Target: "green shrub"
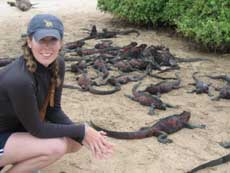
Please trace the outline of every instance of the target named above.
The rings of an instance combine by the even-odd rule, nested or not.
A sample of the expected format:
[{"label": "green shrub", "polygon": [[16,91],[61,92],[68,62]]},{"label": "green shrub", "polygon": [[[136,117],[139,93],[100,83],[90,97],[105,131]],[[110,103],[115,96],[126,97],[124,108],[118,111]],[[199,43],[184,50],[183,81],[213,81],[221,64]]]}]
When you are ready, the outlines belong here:
[{"label": "green shrub", "polygon": [[166,23],[170,25],[175,25],[175,23],[178,19],[186,13],[187,9],[191,8],[192,4],[193,4],[194,0],[169,0],[166,4],[164,10],[162,12],[162,20]]},{"label": "green shrub", "polygon": [[110,12],[120,17],[125,18],[129,21],[131,22],[138,23],[147,23],[151,22],[155,24],[159,22],[161,17],[161,12],[162,12],[165,5],[168,0],[118,0],[120,1],[112,0],[98,0],[98,8],[103,11]]},{"label": "green shrub", "polygon": [[202,0],[196,0],[193,4],[192,8],[187,9],[186,13],[178,19],[175,22],[178,28],[178,31],[182,32],[186,36],[192,38],[196,41],[205,45],[209,47],[219,47],[224,45],[229,46],[230,40],[230,25],[229,21],[230,17],[230,2],[222,0],[208,0],[210,1]]},{"label": "green shrub", "polygon": [[228,0],[98,0],[98,8],[103,11],[112,13],[119,17],[124,18],[131,22],[138,24],[143,23],[147,24],[152,23],[157,26],[159,24],[163,24],[175,27],[177,31],[181,33],[185,36],[209,48],[220,49],[230,51],[230,1]]},{"label": "green shrub", "polygon": [[104,0],[98,0],[98,5],[97,5],[100,10],[108,12],[113,12],[117,9],[119,5],[122,1],[123,0],[112,0],[108,1]]}]

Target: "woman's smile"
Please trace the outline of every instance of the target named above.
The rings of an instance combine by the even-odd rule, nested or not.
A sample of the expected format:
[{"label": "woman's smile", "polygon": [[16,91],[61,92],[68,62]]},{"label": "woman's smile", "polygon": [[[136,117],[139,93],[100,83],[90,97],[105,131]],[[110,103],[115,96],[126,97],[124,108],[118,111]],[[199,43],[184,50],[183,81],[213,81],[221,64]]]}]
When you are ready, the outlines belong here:
[{"label": "woman's smile", "polygon": [[48,58],[52,56],[52,53],[41,53],[42,56],[46,58]]}]

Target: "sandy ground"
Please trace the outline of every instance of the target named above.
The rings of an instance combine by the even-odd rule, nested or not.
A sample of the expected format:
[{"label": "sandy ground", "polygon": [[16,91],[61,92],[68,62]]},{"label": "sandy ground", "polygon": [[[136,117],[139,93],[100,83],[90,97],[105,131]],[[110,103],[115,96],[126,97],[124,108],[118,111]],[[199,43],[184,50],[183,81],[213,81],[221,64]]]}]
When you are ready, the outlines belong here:
[{"label": "sandy ground", "polygon": [[[87,121],[92,120],[105,127],[110,129],[127,131],[131,130],[135,130],[143,126],[152,124],[160,118],[176,113],[180,113],[184,109],[192,112],[191,122],[195,124],[207,124],[207,129],[196,129],[192,130],[184,129],[176,133],[169,136],[173,143],[166,145],[158,143],[155,137],[138,140],[117,140],[110,138],[109,140],[116,145],[115,152],[112,158],[105,160],[97,160],[93,158],[88,150],[84,148],[77,153],[68,155],[56,163],[43,170],[44,173],[74,173],[78,172],[85,173],[131,173],[182,173],[187,171],[197,165],[207,161],[229,153],[229,150],[220,147],[217,143],[226,140],[230,140],[230,120],[229,116],[230,108],[229,100],[211,101],[207,95],[188,94],[187,91],[193,89],[187,84],[192,81],[191,75],[194,71],[198,71],[202,74],[211,74],[230,73],[230,54],[221,55],[202,53],[191,48],[188,43],[177,38],[170,37],[167,33],[151,31],[140,29],[141,34],[138,38],[135,35],[123,36],[113,39],[115,45],[125,45],[132,41],[136,41],[139,43],[155,44],[153,45],[162,44],[169,48],[172,53],[179,57],[204,57],[212,60],[208,62],[180,63],[181,71],[182,83],[185,87],[162,96],[162,100],[169,103],[180,106],[178,109],[168,109],[165,111],[157,111],[157,116],[148,116],[148,108],[140,105],[124,97],[124,94],[130,94],[133,83],[128,84],[122,87],[122,90],[112,95],[104,96],[100,96],[64,89],[62,104],[64,111],[75,121]],[[22,12],[15,8],[11,7],[6,4],[6,0],[0,0],[0,57],[14,57],[20,54],[20,35],[26,31],[26,27],[29,20],[34,14],[41,13],[51,13],[57,15],[63,20],[65,27],[65,41],[67,42],[79,39],[87,35],[80,28],[88,28],[95,24],[100,28],[109,27],[107,28],[126,29],[131,27],[115,22],[110,14],[105,14],[96,9],[96,0],[35,0],[31,2],[38,3],[35,8],[27,12]],[[200,171],[202,173],[229,173],[230,167],[230,163]],[[67,72],[66,77],[66,82],[74,82],[74,75]],[[151,82],[156,83],[158,80],[151,78],[147,78],[142,82],[146,84]],[[210,81],[206,78],[202,78],[208,82],[212,82],[216,86],[222,86],[224,82]],[[89,47],[96,42],[87,42]],[[174,74],[167,73],[166,76],[173,76]]]}]

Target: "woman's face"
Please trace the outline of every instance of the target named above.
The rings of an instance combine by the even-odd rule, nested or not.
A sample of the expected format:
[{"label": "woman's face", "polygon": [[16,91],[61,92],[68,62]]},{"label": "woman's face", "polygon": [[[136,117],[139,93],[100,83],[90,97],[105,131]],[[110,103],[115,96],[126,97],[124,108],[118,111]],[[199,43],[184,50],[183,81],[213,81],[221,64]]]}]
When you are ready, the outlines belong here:
[{"label": "woman's face", "polygon": [[37,42],[34,38],[28,38],[27,42],[29,47],[30,47],[35,58],[38,62],[46,67],[50,64],[58,57],[59,51],[61,49],[62,45],[62,41],[59,40],[54,37],[45,37]]}]

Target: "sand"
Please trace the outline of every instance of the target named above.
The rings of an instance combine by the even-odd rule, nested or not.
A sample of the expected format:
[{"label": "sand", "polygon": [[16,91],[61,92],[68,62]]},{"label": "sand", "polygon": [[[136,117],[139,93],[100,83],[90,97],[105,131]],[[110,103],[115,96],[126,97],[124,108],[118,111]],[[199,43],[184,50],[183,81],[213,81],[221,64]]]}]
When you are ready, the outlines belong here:
[{"label": "sand", "polygon": [[[168,103],[180,106],[176,109],[168,109],[164,111],[157,110],[157,115],[153,116],[147,115],[148,107],[145,107],[124,97],[124,94],[131,94],[132,86],[136,83],[130,83],[126,85],[122,86],[122,90],[112,95],[102,96],[94,95],[86,92],[82,92],[64,89],[62,103],[63,110],[75,121],[83,122],[92,120],[104,127],[115,130],[131,131],[147,125],[151,125],[161,118],[173,114],[182,112],[184,110],[191,111],[192,115],[191,119],[191,123],[196,124],[205,124],[208,128],[191,130],[183,129],[176,133],[168,136],[174,142],[166,145],[159,143],[155,137],[138,140],[118,140],[110,138],[108,139],[116,145],[114,155],[107,160],[96,160],[87,149],[83,147],[79,152],[65,156],[59,161],[43,170],[44,173],[74,173],[78,172],[83,173],[167,173],[184,173],[197,165],[224,155],[230,152],[217,144],[226,140],[230,140],[230,120],[229,116],[230,108],[229,100],[213,101],[205,94],[199,95],[186,93],[194,88],[187,83],[193,82],[191,76],[193,72],[199,71],[200,75],[211,74],[230,74],[230,54],[220,55],[201,52],[192,48],[188,42],[179,38],[175,38],[164,32],[149,30],[142,28],[138,28],[141,34],[138,38],[133,34],[126,36],[119,36],[113,40],[115,45],[126,45],[132,41],[136,41],[142,43],[157,45],[161,44],[169,48],[174,55],[185,58],[200,57],[208,58],[210,61],[187,63],[181,63],[180,75],[182,79],[183,88],[171,92],[162,96],[161,99]],[[99,30],[105,27],[112,29],[129,29],[133,27],[115,21],[113,16],[103,13],[96,9],[97,0],[67,0],[63,1],[59,0],[35,0],[31,3],[38,3],[36,7],[26,12],[22,12],[15,8],[8,5],[5,0],[0,0],[0,57],[14,57],[21,54],[20,47],[20,35],[26,32],[26,27],[30,18],[35,14],[42,13],[50,13],[58,16],[62,19],[65,26],[65,42],[75,41],[87,35],[81,28],[90,28],[93,24],[97,25]],[[230,164],[225,164],[220,166],[200,171],[202,173],[225,173],[229,172]],[[223,81],[216,81],[201,77],[202,80],[213,83],[214,86],[223,86]],[[65,82],[75,82],[75,75],[67,72]],[[155,83],[160,80],[148,77],[143,82],[143,86],[149,83]],[[97,41],[89,41],[86,46],[91,47]],[[164,74],[166,76],[174,77],[174,72]],[[219,93],[212,91],[215,96]]]}]

